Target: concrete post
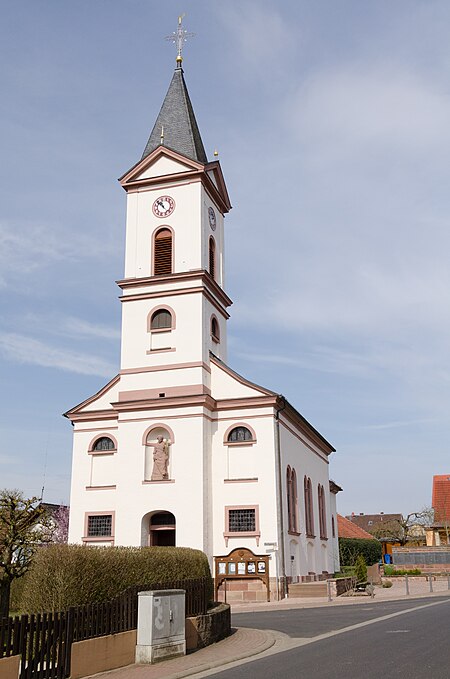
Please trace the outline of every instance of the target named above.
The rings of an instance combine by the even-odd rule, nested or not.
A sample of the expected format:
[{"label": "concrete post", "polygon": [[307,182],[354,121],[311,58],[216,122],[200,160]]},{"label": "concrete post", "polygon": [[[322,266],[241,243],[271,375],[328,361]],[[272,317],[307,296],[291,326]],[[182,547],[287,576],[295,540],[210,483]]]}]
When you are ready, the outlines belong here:
[{"label": "concrete post", "polygon": [[405,577],[405,583],[406,591],[406,595],[408,595],[410,594],[409,585],[408,574],[406,574]]},{"label": "concrete post", "polygon": [[327,587],[328,601],[330,602],[332,601],[331,588],[331,583],[328,579],[327,583]]},{"label": "concrete post", "polygon": [[434,592],[433,591],[432,576],[430,575],[428,576],[429,580],[429,588],[430,592]]},{"label": "concrete post", "polygon": [[156,591],[139,592],[138,599],[138,618],[136,656],[136,663],[146,664],[154,663],[167,658],[180,656],[186,654],[185,628],[185,590],[158,590]]}]

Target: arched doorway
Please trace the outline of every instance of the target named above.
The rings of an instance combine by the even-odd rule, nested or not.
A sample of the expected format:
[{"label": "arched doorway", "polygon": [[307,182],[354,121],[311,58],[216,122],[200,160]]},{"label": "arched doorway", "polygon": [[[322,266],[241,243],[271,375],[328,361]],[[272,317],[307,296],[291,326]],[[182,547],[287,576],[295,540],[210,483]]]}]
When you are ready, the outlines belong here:
[{"label": "arched doorway", "polygon": [[176,546],[176,521],[175,517],[171,512],[161,511],[152,514],[149,519],[149,546]]}]

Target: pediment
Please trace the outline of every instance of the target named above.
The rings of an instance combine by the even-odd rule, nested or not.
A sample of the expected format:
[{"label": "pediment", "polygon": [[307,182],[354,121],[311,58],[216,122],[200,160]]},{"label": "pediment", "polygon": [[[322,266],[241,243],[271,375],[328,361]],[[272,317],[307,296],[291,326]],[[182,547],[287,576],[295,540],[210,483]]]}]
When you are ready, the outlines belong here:
[{"label": "pediment", "polygon": [[101,389],[95,394],[63,414],[70,419],[74,416],[80,415],[84,413],[100,411],[114,410],[111,404],[117,400],[118,396],[120,377],[120,375],[117,375]]},{"label": "pediment", "polygon": [[141,160],[119,179],[120,182],[124,187],[129,184],[147,179],[151,179],[170,175],[183,174],[187,172],[197,172],[204,169],[203,165],[163,146],[161,146]]}]

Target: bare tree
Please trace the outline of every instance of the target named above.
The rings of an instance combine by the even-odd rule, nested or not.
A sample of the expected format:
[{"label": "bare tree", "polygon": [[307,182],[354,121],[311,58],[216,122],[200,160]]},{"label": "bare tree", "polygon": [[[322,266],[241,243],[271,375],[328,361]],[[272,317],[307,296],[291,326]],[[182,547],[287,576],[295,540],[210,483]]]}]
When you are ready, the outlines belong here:
[{"label": "bare tree", "polygon": [[9,615],[11,584],[14,580],[23,576],[29,570],[35,550],[39,543],[46,540],[44,532],[47,522],[45,511],[37,497],[26,499],[19,490],[0,490],[0,619]]},{"label": "bare tree", "polygon": [[378,539],[386,538],[394,542],[398,542],[402,546],[411,541],[418,538],[418,533],[420,528],[424,529],[432,524],[433,520],[433,510],[430,508],[424,508],[418,512],[413,512],[399,519],[395,519],[390,521],[379,523],[371,528],[370,533]]}]

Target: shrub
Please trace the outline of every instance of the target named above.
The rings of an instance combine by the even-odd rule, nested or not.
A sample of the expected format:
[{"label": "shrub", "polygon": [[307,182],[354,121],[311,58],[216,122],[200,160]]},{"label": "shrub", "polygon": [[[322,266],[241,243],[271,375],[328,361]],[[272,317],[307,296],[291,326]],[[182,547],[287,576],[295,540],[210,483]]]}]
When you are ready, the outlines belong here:
[{"label": "shrub", "polygon": [[[205,554],[201,551],[187,548],[163,547],[89,547],[81,545],[70,545],[56,544],[38,549],[32,568],[25,577],[24,586],[20,604],[21,611],[28,612],[63,610],[70,606],[109,600],[130,586],[135,585],[151,586],[158,583],[190,578],[210,577],[209,565]],[[211,581],[211,599],[213,590]]]},{"label": "shrub", "polygon": [[393,585],[392,581],[388,580],[384,580],[382,584],[382,587],[385,588],[389,588],[393,586]]},{"label": "shrub", "polygon": [[420,575],[422,571],[418,568],[412,569],[396,569],[392,566],[384,566],[384,574],[390,576],[400,576],[409,575],[413,576],[416,575]]},{"label": "shrub", "polygon": [[361,554],[356,558],[355,569],[355,576],[358,583],[367,581],[367,566],[363,555]]},{"label": "shrub", "polygon": [[380,541],[373,539],[349,538],[339,538],[339,547],[341,567],[350,566],[354,566],[356,562],[357,557],[361,554],[364,558],[366,565],[369,566],[379,562],[382,552],[382,547]]}]

